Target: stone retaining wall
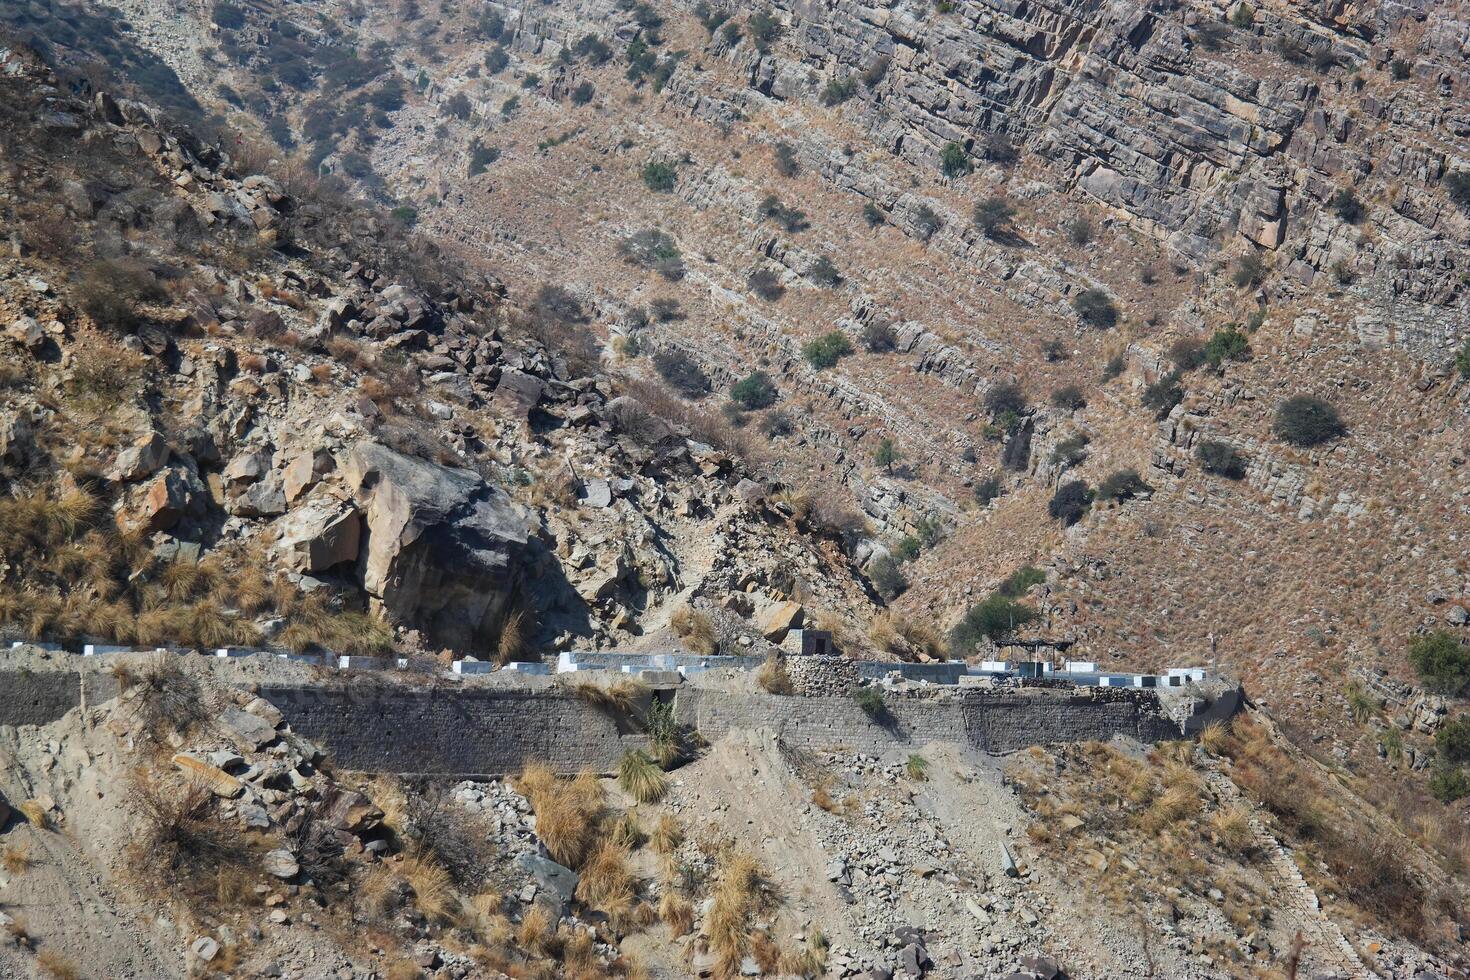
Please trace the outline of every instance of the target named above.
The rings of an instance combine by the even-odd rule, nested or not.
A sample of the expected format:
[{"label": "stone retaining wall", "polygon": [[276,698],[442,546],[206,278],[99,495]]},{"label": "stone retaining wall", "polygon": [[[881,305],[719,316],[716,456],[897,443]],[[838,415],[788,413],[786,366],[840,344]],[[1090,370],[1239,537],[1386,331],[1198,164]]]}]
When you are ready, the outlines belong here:
[{"label": "stone retaining wall", "polygon": [[264,686],[259,694],[280,709],[293,731],[319,744],[338,767],[363,771],[466,776],[496,776],[519,771],[528,762],[543,761],[559,771],[574,772],[586,768],[605,773],[612,772],[627,749],[646,747],[647,741],[607,711],[592,706],[575,695],[556,690],[458,688],[414,690],[396,686],[355,683],[347,686]]},{"label": "stone retaining wall", "polygon": [[[339,767],[353,770],[431,775],[494,776],[519,771],[527,762],[544,761],[562,773],[588,769],[609,774],[627,750],[647,746],[635,723],[555,685],[518,687],[412,686],[360,677],[348,683],[264,685],[259,693],[279,708],[295,732],[321,745]],[[782,697],[684,685],[674,695],[676,717],[712,742],[737,729],[767,728],[793,747],[809,751],[838,748],[872,755],[942,740],[1002,754],[1032,745],[1128,736],[1148,742],[1180,737],[1180,725],[1166,717],[1154,692],[1120,689],[946,691],[938,695],[888,694],[882,717],[870,719],[851,696]],[[116,695],[116,683],[107,672],[67,670],[30,671],[0,670],[0,726],[45,725],[84,703],[97,704]]]},{"label": "stone retaining wall", "polygon": [[70,671],[31,671],[23,669],[0,671],[0,726],[47,725],[81,704],[82,689],[81,674]]}]

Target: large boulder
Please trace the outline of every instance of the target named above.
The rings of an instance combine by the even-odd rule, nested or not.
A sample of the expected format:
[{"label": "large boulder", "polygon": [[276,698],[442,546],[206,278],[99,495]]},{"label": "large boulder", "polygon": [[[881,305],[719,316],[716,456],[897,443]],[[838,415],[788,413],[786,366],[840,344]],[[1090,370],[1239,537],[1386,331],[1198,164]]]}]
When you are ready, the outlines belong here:
[{"label": "large boulder", "polygon": [[527,539],[527,522],[505,493],[472,472],[415,459],[372,442],[361,442],[348,453],[342,471],[365,521],[360,559],[364,588],[391,618],[427,632],[434,642],[465,649],[502,615],[515,587]]}]

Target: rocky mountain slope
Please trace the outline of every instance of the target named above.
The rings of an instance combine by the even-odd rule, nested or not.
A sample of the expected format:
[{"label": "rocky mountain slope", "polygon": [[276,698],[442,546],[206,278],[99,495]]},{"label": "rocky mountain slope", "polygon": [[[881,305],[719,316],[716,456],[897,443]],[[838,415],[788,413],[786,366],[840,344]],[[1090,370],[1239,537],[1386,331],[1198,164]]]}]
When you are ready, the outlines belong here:
[{"label": "rocky mountain slope", "polygon": [[[711,3],[119,2],[111,6],[20,0],[3,9],[3,210],[11,248],[0,260],[0,561],[0,616],[7,636],[518,658],[603,646],[769,652],[799,625],[830,628],[849,654],[995,657],[989,642],[1012,632],[1074,639],[1074,655],[1124,669],[1210,663],[1241,677],[1318,785],[1351,794],[1335,810],[1345,826],[1409,835],[1452,877],[1462,856],[1468,782],[1447,732],[1463,712],[1470,578],[1461,547],[1470,519],[1466,463],[1470,172],[1464,113],[1470,22],[1462,3],[777,3],[755,10]],[[1318,864],[1301,870],[1309,886],[1372,906],[1334,854],[1361,854],[1289,810],[1290,792],[1256,783],[1245,789]],[[1138,827],[1115,823],[1093,847],[1059,846],[1061,867],[1114,867]],[[1452,669],[1416,671],[1410,649],[1428,636]],[[1237,894],[1297,886],[1279,860]],[[1069,799],[1028,798],[1051,821]]]}]

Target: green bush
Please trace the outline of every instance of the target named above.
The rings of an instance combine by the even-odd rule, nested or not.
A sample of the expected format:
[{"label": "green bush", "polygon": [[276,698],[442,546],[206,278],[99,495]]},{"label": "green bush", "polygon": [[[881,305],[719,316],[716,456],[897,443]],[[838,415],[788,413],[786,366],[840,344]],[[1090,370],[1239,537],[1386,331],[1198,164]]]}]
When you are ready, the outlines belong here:
[{"label": "green bush", "polygon": [[957,656],[968,655],[983,639],[998,640],[1010,635],[1017,629],[1037,620],[1037,613],[1031,607],[996,593],[979,603],[970,607],[958,623],[951,629],[949,637],[951,648]]},{"label": "green bush", "polygon": [[1462,377],[1470,377],[1470,339],[1467,339],[1455,356],[1455,366]]},{"label": "green bush", "polygon": [[818,284],[830,288],[838,285],[844,280],[836,266],[829,257],[822,255],[814,262],[807,273],[808,278]]},{"label": "green bush", "polygon": [[1246,460],[1234,447],[1227,443],[1217,440],[1202,440],[1197,446],[1196,455],[1205,471],[1231,479],[1240,479],[1246,474]]},{"label": "green bush", "polygon": [[666,279],[676,280],[683,275],[682,256],[674,239],[666,233],[656,229],[645,229],[629,236],[618,243],[617,252],[624,260],[636,265],[656,271]]},{"label": "green bush", "polygon": [[1436,799],[1445,804],[1452,803],[1470,794],[1470,773],[1462,768],[1446,768],[1436,772],[1429,780],[1429,790]]},{"label": "green bush", "polygon": [[846,335],[841,330],[834,330],[806,344],[802,349],[803,356],[813,368],[820,370],[835,366],[841,358],[853,353],[853,349]]},{"label": "green bush", "polygon": [[1448,695],[1458,695],[1470,687],[1470,647],[1449,631],[1440,630],[1411,640],[1408,653],[1409,658],[1425,687],[1437,693]]},{"label": "green bush", "polygon": [[758,370],[745,377],[732,386],[730,393],[731,399],[748,410],[758,410],[768,407],[777,401],[779,393],[766,372]]},{"label": "green bush", "polygon": [[1014,572],[998,586],[997,593],[1002,596],[1013,599],[1023,597],[1032,586],[1044,583],[1046,579],[1046,573],[1040,569],[1033,566],[1023,566]]},{"label": "green bush", "polygon": [[874,686],[861,686],[854,691],[854,699],[857,704],[870,719],[877,721],[883,718],[887,713],[886,707],[882,691]]},{"label": "green bush", "polygon": [[1181,376],[1179,371],[1175,370],[1163,376],[1145,388],[1142,398],[1143,406],[1154,411],[1157,418],[1163,419],[1183,400],[1185,392],[1181,384]]},{"label": "green bush", "polygon": [[689,398],[698,398],[709,391],[709,379],[690,355],[683,351],[673,349],[658,352],[653,359],[653,363],[660,376],[681,394]]},{"label": "green bush", "polygon": [[1347,431],[1334,406],[1322,399],[1312,396],[1300,395],[1284,400],[1278,405],[1273,424],[1273,430],[1278,437],[1291,444],[1303,447],[1315,446],[1345,435]]},{"label": "green bush", "polygon": [[509,64],[510,59],[507,50],[498,44],[489,49],[484,58],[485,70],[491,75],[497,74],[506,68]]},{"label": "green bush", "polygon": [[1328,205],[1340,219],[1349,224],[1358,224],[1364,216],[1365,210],[1361,202],[1351,188],[1337,190],[1329,200]]},{"label": "green bush", "polygon": [[1202,359],[1211,366],[1217,368],[1226,360],[1241,361],[1248,359],[1251,354],[1248,335],[1232,324],[1215,332],[1201,351]]},{"label": "green bush", "polygon": [[870,228],[876,228],[886,223],[886,217],[884,213],[875,203],[869,201],[864,204],[862,211],[862,216]]},{"label": "green bush", "polygon": [[1078,294],[1073,298],[1072,305],[1084,323],[1098,329],[1110,329],[1116,325],[1118,318],[1118,311],[1110,296],[1103,289],[1091,288]]},{"label": "green bush", "polygon": [[820,97],[822,104],[829,107],[838,105],[848,100],[856,93],[857,81],[848,75],[843,77],[830,79],[822,90]]},{"label": "green bush", "polygon": [[768,301],[775,301],[784,296],[785,288],[779,276],[771,270],[764,268],[759,268],[752,271],[748,278],[748,287],[758,296]]},{"label": "green bush", "polygon": [[1410,77],[1411,71],[1411,66],[1409,62],[1400,58],[1396,58],[1390,64],[1390,73],[1394,80],[1401,81],[1406,80]]},{"label": "green bush", "polygon": [[1096,492],[1096,499],[1104,501],[1126,501],[1142,493],[1151,491],[1152,487],[1145,482],[1134,469],[1117,470],[1108,475],[1099,485]]},{"label": "green bush", "polygon": [[1049,461],[1054,465],[1059,465],[1069,467],[1077,466],[1086,459],[1086,448],[1090,441],[1087,435],[1083,433],[1076,433],[1058,442],[1049,456]]},{"label": "green bush", "polygon": [[884,554],[875,559],[869,570],[869,576],[875,588],[884,599],[891,601],[907,591],[909,584],[898,561],[892,555]]},{"label": "green bush", "polygon": [[661,193],[671,192],[674,188],[677,180],[677,166],[669,161],[654,161],[650,160],[643,168],[641,173],[642,179],[649,190]]},{"label": "green bush", "polygon": [[960,177],[969,174],[973,169],[967,154],[958,143],[952,141],[947,143],[942,147],[940,159],[941,169],[945,176],[952,178]]},{"label": "green bush", "polygon": [[1229,18],[1231,24],[1240,29],[1248,29],[1254,25],[1254,9],[1248,4],[1242,2],[1231,14]]},{"label": "green bush", "polygon": [[1061,485],[1048,504],[1048,512],[1051,517],[1060,520],[1064,527],[1069,527],[1081,520],[1089,508],[1093,497],[1092,491],[1084,481],[1076,480]]},{"label": "green bush", "polygon": [[782,26],[779,20],[768,12],[761,11],[751,15],[747,21],[747,31],[758,51],[763,54],[767,52],[770,46],[781,32]]},{"label": "green bush", "polygon": [[1074,384],[1069,384],[1058,388],[1051,394],[1050,401],[1053,406],[1061,410],[1074,411],[1084,408],[1087,404],[1086,398],[1080,387]]},{"label": "green bush", "polygon": [[1239,258],[1232,280],[1237,287],[1248,288],[1259,286],[1264,280],[1268,267],[1261,255],[1255,252],[1249,252]]},{"label": "green bush", "polygon": [[1003,493],[1003,485],[999,478],[993,476],[982,479],[976,483],[973,491],[976,502],[983,507],[987,507]]},{"label": "green bush", "polygon": [[1112,380],[1120,376],[1126,368],[1126,358],[1124,353],[1120,352],[1110,356],[1104,366],[1102,377],[1104,382]]},{"label": "green bush", "polygon": [[1014,216],[1014,209],[1007,199],[1001,196],[992,196],[975,203],[973,210],[973,221],[977,229],[988,238],[993,240],[1004,237]]},{"label": "green bush", "polygon": [[1470,762],[1470,715],[1463,715],[1453,721],[1443,724],[1435,736],[1436,747],[1441,757],[1451,762],[1458,763]]},{"label": "green bush", "polygon": [[897,462],[902,455],[891,438],[885,437],[880,442],[874,453],[874,462],[891,473],[893,464]]},{"label": "green bush", "polygon": [[588,104],[593,98],[595,94],[595,89],[591,82],[584,81],[571,91],[570,98],[573,104],[579,106]]},{"label": "green bush", "polygon": [[1444,179],[1446,190],[1453,203],[1464,210],[1470,210],[1470,170],[1458,170],[1448,173]]},{"label": "green bush", "polygon": [[926,242],[943,226],[943,220],[933,209],[926,204],[918,206],[914,213],[914,219],[915,229],[921,241]]},{"label": "green bush", "polygon": [[1018,386],[1010,382],[999,382],[991,387],[985,394],[983,402],[985,409],[993,420],[1007,414],[1019,416],[1025,413],[1028,408],[1027,399]]}]

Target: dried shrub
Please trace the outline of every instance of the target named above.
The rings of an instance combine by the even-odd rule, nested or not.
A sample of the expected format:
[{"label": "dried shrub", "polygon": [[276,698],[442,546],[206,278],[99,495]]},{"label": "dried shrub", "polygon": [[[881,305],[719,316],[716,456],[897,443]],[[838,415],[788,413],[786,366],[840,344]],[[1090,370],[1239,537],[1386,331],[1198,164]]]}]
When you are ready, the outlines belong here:
[{"label": "dried shrub", "polygon": [[767,693],[779,695],[788,695],[793,693],[794,687],[783,658],[777,654],[773,653],[768,655],[758,672],[756,677],[758,685]]},{"label": "dried shrub", "polygon": [[515,788],[527,798],[537,818],[536,833],[555,861],[573,869],[581,867],[597,842],[606,811],[602,790],[594,774],[585,772],[572,779],[558,778],[550,768],[542,764],[531,764],[515,781]]}]

